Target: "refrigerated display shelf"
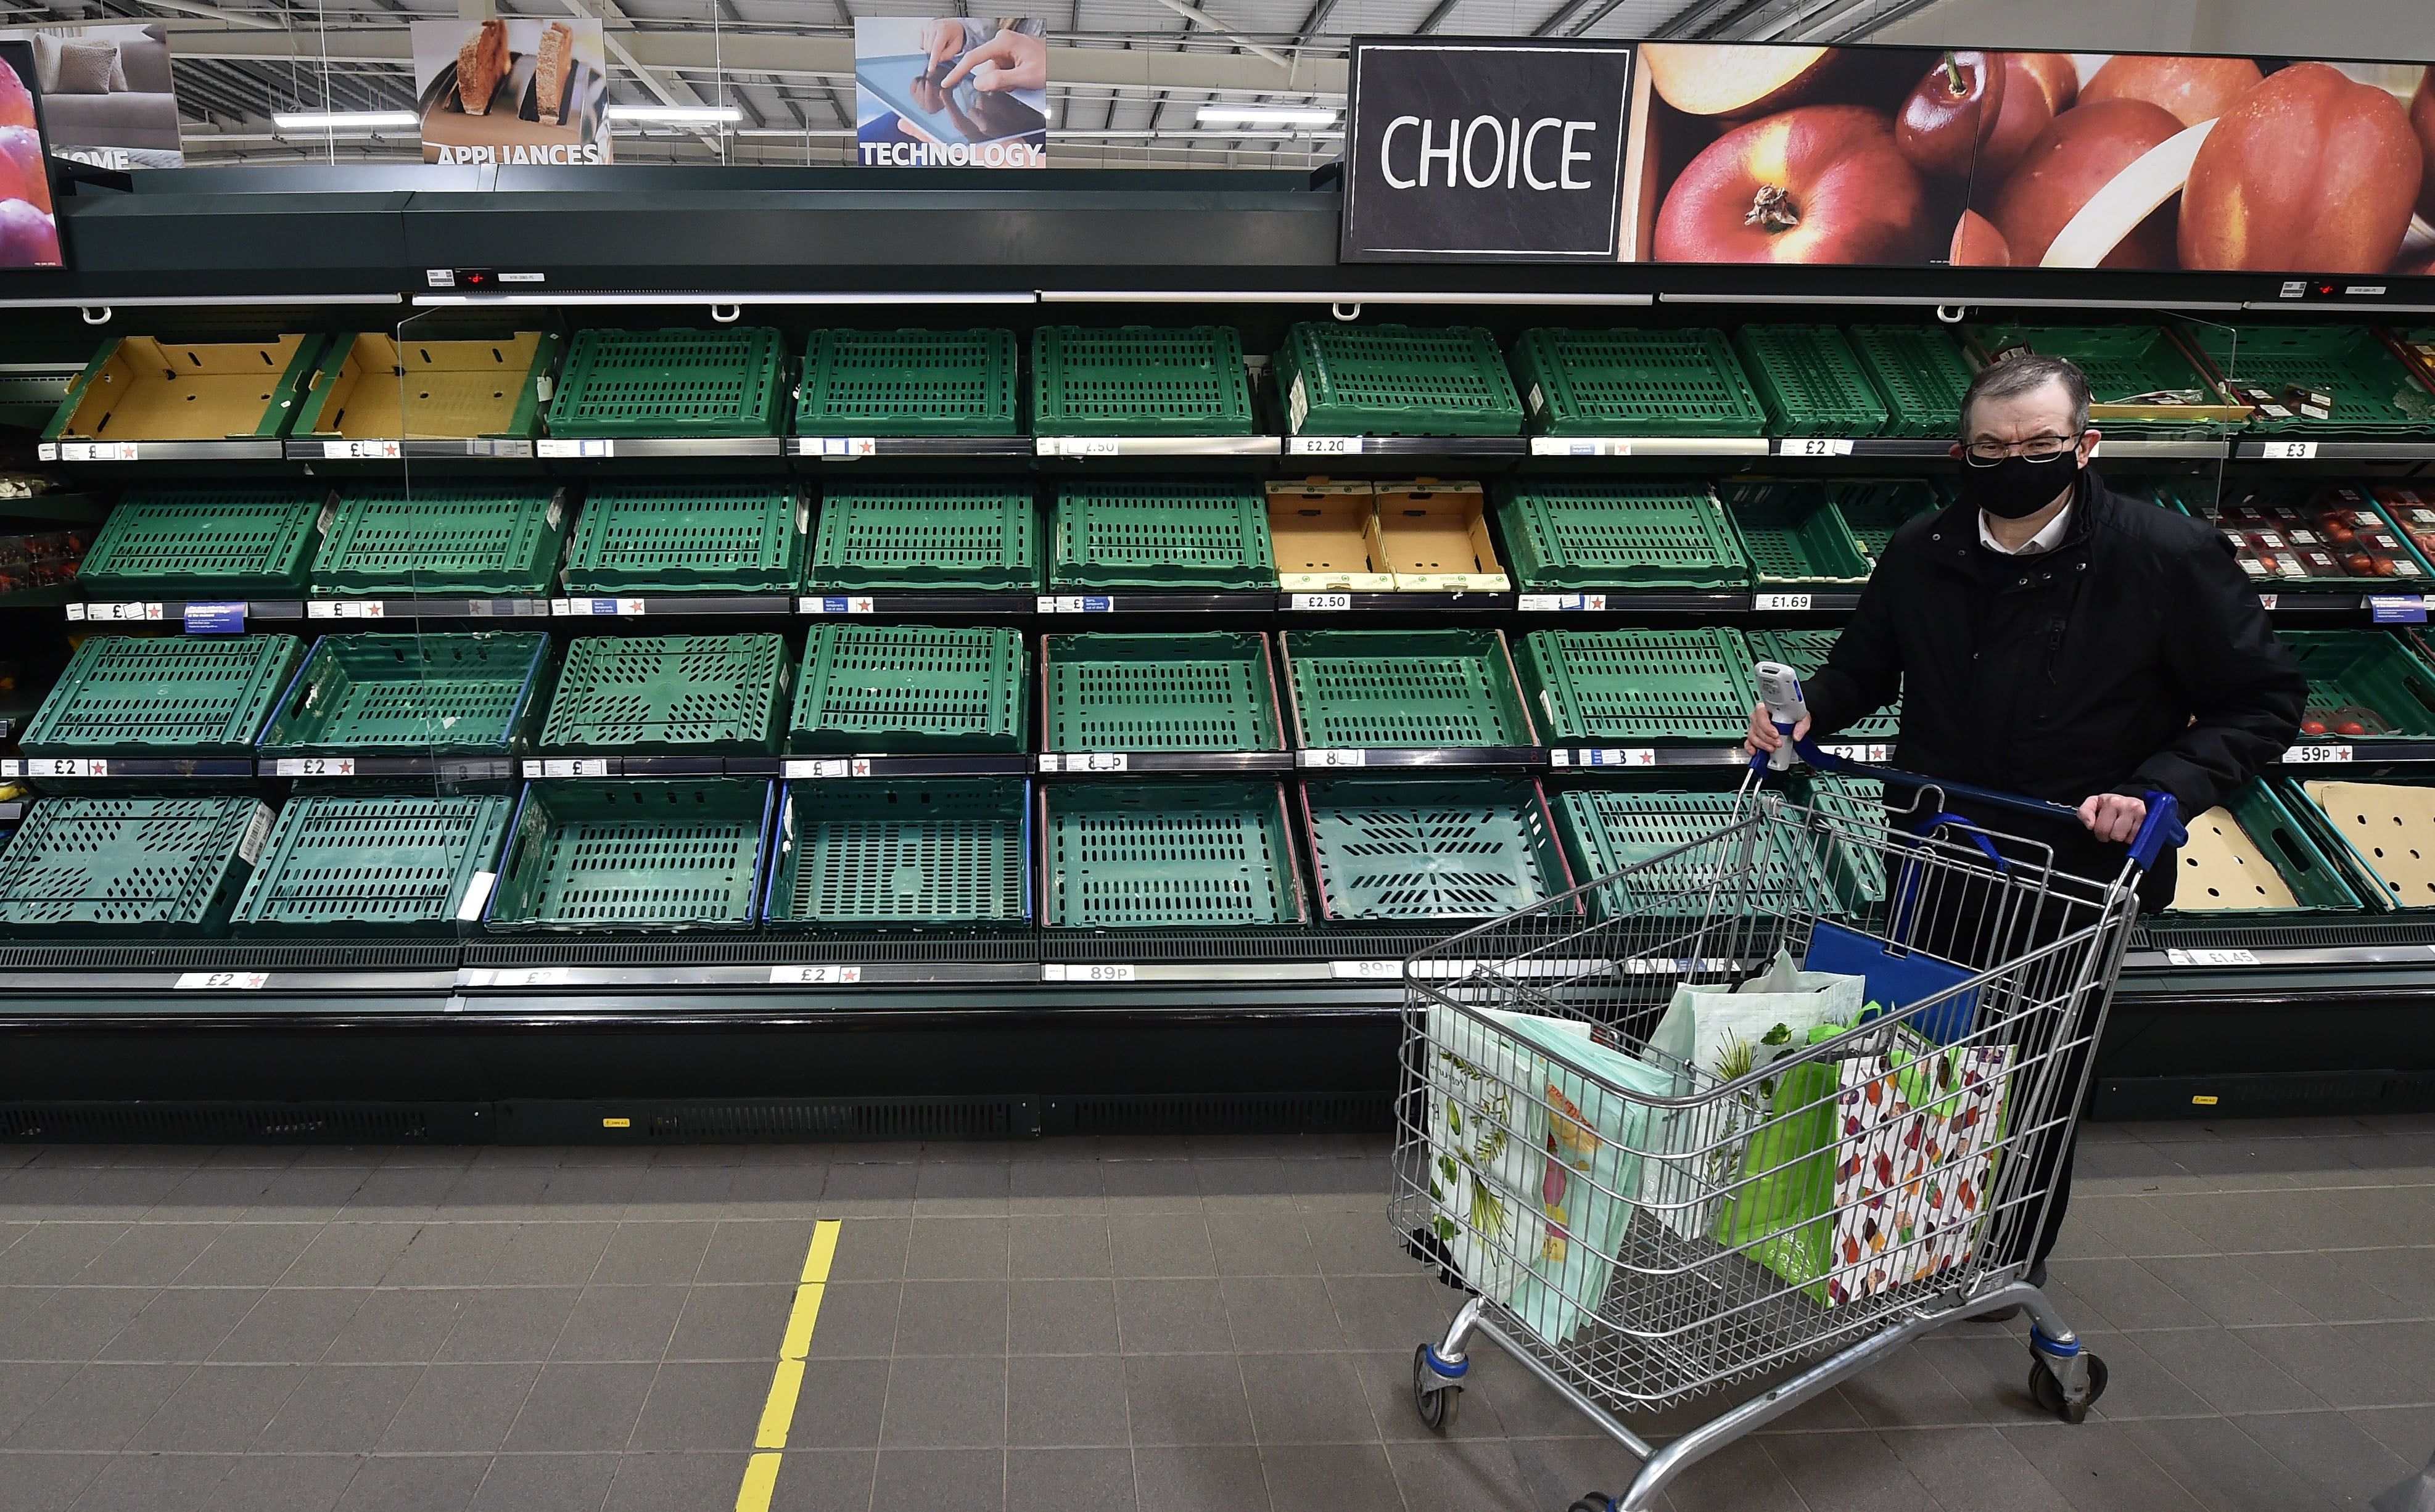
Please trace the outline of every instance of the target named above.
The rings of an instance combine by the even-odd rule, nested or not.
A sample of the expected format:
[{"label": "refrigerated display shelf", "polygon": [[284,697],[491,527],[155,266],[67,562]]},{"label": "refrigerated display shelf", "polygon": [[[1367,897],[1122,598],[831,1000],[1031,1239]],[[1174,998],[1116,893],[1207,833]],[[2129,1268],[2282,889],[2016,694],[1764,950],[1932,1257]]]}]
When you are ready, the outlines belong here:
[{"label": "refrigerated display shelf", "polygon": [[658,331],[584,330],[575,335],[547,413],[549,435],[557,438],[709,438],[778,436],[784,428],[784,337],[774,327],[734,327],[717,330],[670,329]]},{"label": "refrigerated display shelf", "polygon": [[495,880],[499,850],[513,809],[512,799],[503,794],[438,797],[318,794],[292,798],[280,812],[264,853],[232,916],[231,932],[241,937],[343,937],[447,934],[478,919]]},{"label": "refrigerated display shelf", "polygon": [[630,761],[636,757],[775,753],[787,712],[791,667],[784,636],[766,634],[578,638],[569,644],[537,747],[544,754],[610,753]]},{"label": "refrigerated display shelf", "polygon": [[[2191,341],[2236,389],[2262,388],[2286,414],[2273,415],[2262,407],[2250,418],[2247,429],[2255,434],[2409,440],[2435,426],[2435,395],[2405,358],[2374,331],[2363,326],[2221,325],[2194,321],[2189,327]],[[2316,415],[2294,389],[2332,401]]]},{"label": "refrigerated display shelf", "polygon": [[221,934],[272,823],[268,807],[248,797],[113,798],[50,798],[38,802],[0,852],[0,933],[20,937],[70,935],[147,937]]},{"label": "refrigerated display shelf", "polygon": [[552,650],[549,636],[537,632],[443,634],[373,634],[325,637],[316,642],[257,744],[259,761],[322,756],[507,757],[524,749],[544,696]]},{"label": "refrigerated display shelf", "polygon": [[764,921],[772,929],[1026,924],[1031,919],[1029,784],[1020,780],[980,778],[934,781],[790,783],[782,797]]},{"label": "refrigerated display shelf", "polygon": [[1493,334],[1479,327],[1419,328],[1397,324],[1361,326],[1301,321],[1290,327],[1275,361],[1275,380],[1288,435],[1361,436],[1519,436],[1525,417],[1513,383]]},{"label": "refrigerated display shelf", "polygon": [[563,490],[545,487],[440,483],[390,487],[358,487],[346,490],[310,572],[310,589],[314,594],[349,596],[547,595],[562,554],[570,512]]},{"label": "refrigerated display shelf", "polygon": [[1042,642],[1044,752],[1280,752],[1284,745],[1266,636],[1254,633],[1217,632],[1192,634],[1050,633]]},{"label": "refrigerated display shelf", "polygon": [[[1494,918],[1540,904],[1572,887],[1543,795],[1533,781],[1494,778],[1406,781],[1346,778],[1305,782],[1302,794],[1322,920],[1459,920]],[[1558,913],[1578,913],[1578,902]]]},{"label": "refrigerated display shelf", "polygon": [[799,435],[945,436],[1012,436],[1016,429],[1016,340],[1009,329],[938,331],[906,329],[893,331],[819,330],[811,334],[796,405],[795,429]]},{"label": "refrigerated display shelf", "polygon": [[527,784],[515,816],[485,922],[498,930],[643,930],[751,927],[760,904],[761,858],[774,788],[769,782],[713,781],[544,782]]}]

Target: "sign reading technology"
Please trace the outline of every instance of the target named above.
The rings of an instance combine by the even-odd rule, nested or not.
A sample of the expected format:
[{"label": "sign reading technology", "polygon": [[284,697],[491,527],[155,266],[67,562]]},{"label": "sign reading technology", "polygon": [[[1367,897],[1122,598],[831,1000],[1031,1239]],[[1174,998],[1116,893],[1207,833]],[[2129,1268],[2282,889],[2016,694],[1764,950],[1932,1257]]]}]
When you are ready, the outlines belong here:
[{"label": "sign reading technology", "polygon": [[1045,22],[1035,18],[863,16],[856,19],[857,162],[864,166],[1045,167],[1047,53]]},{"label": "sign reading technology", "polygon": [[1614,261],[1617,256],[1632,59],[1631,44],[1516,41],[1362,41],[1352,51],[1345,213],[1340,255],[1345,260]]}]

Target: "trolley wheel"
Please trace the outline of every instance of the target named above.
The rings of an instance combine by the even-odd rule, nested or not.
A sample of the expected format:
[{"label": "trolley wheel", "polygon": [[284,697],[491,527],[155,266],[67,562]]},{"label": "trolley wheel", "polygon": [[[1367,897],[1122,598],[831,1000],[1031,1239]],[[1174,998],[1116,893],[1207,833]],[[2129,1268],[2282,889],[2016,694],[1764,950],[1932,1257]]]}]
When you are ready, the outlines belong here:
[{"label": "trolley wheel", "polygon": [[2029,1393],[2039,1409],[2075,1425],[2084,1421],[2088,1408],[2104,1393],[2109,1378],[2108,1368],[2099,1355],[2083,1352],[2087,1373],[2088,1390],[2085,1399],[2076,1403],[2067,1403],[2059,1381],[2043,1362],[2033,1359],[2029,1383]]},{"label": "trolley wheel", "polygon": [[1442,1382],[1428,1366],[1428,1345],[1416,1346],[1413,1366],[1413,1392],[1415,1408],[1422,1424],[1433,1433],[1442,1435],[1451,1429],[1458,1419],[1461,1386]]},{"label": "trolley wheel", "polygon": [[1615,1512],[1616,1502],[1602,1493],[1593,1491],[1585,1494],[1569,1507],[1565,1512]]}]

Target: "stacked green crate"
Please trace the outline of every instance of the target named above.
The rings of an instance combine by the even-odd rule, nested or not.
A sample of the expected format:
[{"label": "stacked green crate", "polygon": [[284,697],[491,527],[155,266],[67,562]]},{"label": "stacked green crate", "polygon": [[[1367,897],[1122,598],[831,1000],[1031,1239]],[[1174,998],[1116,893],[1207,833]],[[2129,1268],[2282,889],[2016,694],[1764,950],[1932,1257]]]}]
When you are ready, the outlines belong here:
[{"label": "stacked green crate", "polygon": [[1771,433],[1787,436],[1874,437],[1887,427],[1888,408],[1842,333],[1831,325],[1761,324],[1743,326],[1733,340],[1767,413]]},{"label": "stacked green crate", "polygon": [[2385,735],[2435,738],[2435,674],[2398,635],[2377,630],[2282,631],[2280,637],[2309,681],[2302,738],[2340,740]]},{"label": "stacked green crate", "polygon": [[789,783],[781,803],[764,920],[771,928],[1007,925],[1030,921],[1029,784],[1017,779],[926,779]]},{"label": "stacked green crate", "polygon": [[78,576],[85,596],[95,599],[240,599],[302,593],[325,519],[329,493],[324,490],[276,486],[233,485],[160,490],[130,490],[114,507],[84,558]]},{"label": "stacked green crate", "polygon": [[557,438],[709,438],[778,436],[785,426],[785,339],[775,328],[736,326],[712,331],[671,329],[657,331],[587,330],[577,334],[558,380],[549,409],[548,431]]},{"label": "stacked green crate", "polygon": [[1514,351],[1514,368],[1534,430],[1552,436],[1652,436],[1684,437],[1756,436],[1766,434],[1767,413],[1724,333],[1714,329],[1583,331],[1549,328],[1526,332]]},{"label": "stacked green crate", "polygon": [[1290,327],[1276,358],[1275,378],[1289,434],[1338,436],[1515,436],[1521,432],[1524,414],[1511,376],[1492,333],[1477,327],[1425,329],[1394,324],[1373,326],[1301,322]]},{"label": "stacked green crate", "polygon": [[1034,333],[1032,352],[1032,430],[1036,436],[1248,436],[1254,432],[1253,415],[1240,336],[1231,326],[1206,326],[1168,329],[1131,325],[1117,328],[1042,327]]},{"label": "stacked green crate", "polygon": [[38,802],[0,852],[0,935],[16,937],[72,936],[143,937],[221,935],[272,826],[269,807],[244,797],[114,798],[50,798]]},{"label": "stacked green crate", "polygon": [[765,782],[713,780],[580,780],[527,783],[512,823],[486,921],[494,930],[645,930],[751,928],[760,909],[763,847],[774,785]]},{"label": "stacked green crate", "polygon": [[808,635],[786,745],[796,754],[895,754],[943,751],[1022,751],[1028,748],[1027,658],[1022,635],[1012,628],[823,624],[814,626]]},{"label": "stacked green crate", "polygon": [[1043,789],[1044,870],[1043,923],[1055,928],[1185,928],[1304,923],[1307,910],[1288,833],[1282,788],[1273,782],[1152,782],[1049,783]]},{"label": "stacked green crate", "polygon": [[495,880],[499,850],[514,806],[508,796],[368,796],[323,794],[295,797],[282,812],[233,918],[233,934],[254,937],[446,934],[478,919]]},{"label": "stacked green crate", "polygon": [[1010,436],[1016,433],[1016,341],[1010,330],[995,329],[941,332],[910,329],[892,331],[821,330],[811,333],[797,401],[795,429],[800,436]]},{"label": "stacked green crate", "polygon": [[541,735],[540,749],[546,754],[699,755],[776,752],[787,707],[792,670],[784,636],[765,634],[579,638],[570,644]]},{"label": "stacked green crate", "polygon": [[1942,326],[1862,324],[1848,328],[1853,354],[1885,401],[1889,416],[1883,434],[1895,437],[1944,438],[1959,437],[1960,403],[1975,371],[1960,343]]},{"label": "stacked green crate", "polygon": [[310,587],[317,593],[338,595],[443,593],[547,594],[564,549],[570,512],[562,490],[538,485],[420,484],[414,487],[350,489],[342,497],[312,568]]},{"label": "stacked green crate", "polygon": [[1298,743],[1305,748],[1353,749],[1528,746],[1535,743],[1534,729],[1522,699],[1504,636],[1494,629],[1287,631],[1282,634]]},{"label": "stacked green crate", "polygon": [[1537,592],[1611,589],[1710,589],[1749,586],[1752,569],[1737,535],[1706,484],[1687,482],[1530,482],[1517,486],[1503,498],[1498,512],[1510,567],[1519,589]]},{"label": "stacked green crate", "polygon": [[1739,484],[1729,488],[1723,505],[1760,588],[1855,587],[1867,579],[1872,565],[1839,507],[1822,486],[1810,483]]},{"label": "stacked green crate", "polygon": [[21,737],[21,748],[27,757],[169,760],[250,758],[259,733],[303,656],[302,644],[293,636],[251,634],[168,639],[96,636],[83,641]]},{"label": "stacked green crate", "polygon": [[1036,590],[1042,581],[1041,526],[1031,490],[1026,481],[898,483],[858,481],[830,486],[822,500],[812,544],[806,587],[859,593],[876,591]]},{"label": "stacked green crate", "polygon": [[551,644],[544,632],[330,635],[317,641],[257,744],[262,759],[313,756],[504,756],[523,751],[545,694]]},{"label": "stacked green crate", "polygon": [[2189,328],[2192,341],[2236,390],[2261,389],[2281,414],[2261,408],[2252,416],[2248,429],[2260,433],[2399,438],[2420,438],[2435,424],[2435,394],[2409,362],[2373,330],[2360,326],[2245,324],[2233,327],[2193,320]]},{"label": "stacked green crate", "polygon": [[1228,752],[1282,750],[1283,737],[1266,637],[1258,633],[1213,632],[1183,634],[1092,633],[1045,636],[1043,643],[1044,750],[1053,752],[1183,751]]},{"label": "stacked green crate", "polygon": [[1898,528],[1916,515],[1943,508],[1948,501],[1937,485],[1921,479],[1872,479],[1848,482],[1834,489],[1833,497],[1839,514],[1872,563],[1881,558]]},{"label": "stacked green crate", "polygon": [[1517,663],[1523,688],[1533,697],[1541,730],[1550,742],[1735,742],[1743,738],[1757,697],[1751,647],[1735,628],[1714,627],[1701,629],[1537,630],[1526,636]]},{"label": "stacked green crate", "polygon": [[1374,778],[1351,778],[1304,783],[1303,796],[1322,919],[1333,921],[1378,919],[1410,921],[1494,918],[1540,904],[1572,886],[1545,798],[1533,781],[1486,777],[1419,782]]},{"label": "stacked green crate", "polygon": [[1069,485],[1061,491],[1055,515],[1050,576],[1052,588],[1070,590],[1275,590],[1277,577],[1263,496],[1252,486],[1213,479],[1189,483],[1088,482]]},{"label": "stacked green crate", "polygon": [[570,594],[778,593],[793,590],[802,580],[808,507],[791,486],[780,481],[598,485],[591,489],[568,553],[564,582]]},{"label": "stacked green crate", "polygon": [[[1814,912],[1834,907],[1821,861],[1806,841],[1787,831],[1774,832],[1745,858],[1737,841],[1713,838],[1744,815],[1743,800],[1735,793],[1648,790],[1629,787],[1582,787],[1554,795],[1554,815],[1579,880],[1605,883],[1587,895],[1594,914],[1701,915],[1717,909],[1777,913]],[[1629,877],[1609,881],[1627,868],[1635,868]]]}]

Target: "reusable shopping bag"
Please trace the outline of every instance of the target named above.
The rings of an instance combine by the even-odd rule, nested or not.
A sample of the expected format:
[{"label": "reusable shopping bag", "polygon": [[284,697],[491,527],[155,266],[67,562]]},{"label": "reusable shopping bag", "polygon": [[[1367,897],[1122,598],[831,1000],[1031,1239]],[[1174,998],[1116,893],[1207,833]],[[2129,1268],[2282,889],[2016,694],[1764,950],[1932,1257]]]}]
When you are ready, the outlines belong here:
[{"label": "reusable shopping bag", "polygon": [[[1829,1211],[1836,1169],[1839,1062],[1806,1061],[1789,1068],[1762,1091],[1770,1097],[1764,1116],[1755,1119],[1741,1150],[1739,1177],[1720,1214],[1714,1236],[1724,1247],[1745,1250],[1752,1259],[1798,1284],[1809,1285],[1826,1269],[1829,1252],[1824,1214]],[[1808,1043],[1823,1042],[1845,1031],[1846,1024],[1820,1024],[1808,1032]]]},{"label": "reusable shopping bag", "polygon": [[1548,1082],[1545,1057],[1506,1031],[1527,1024],[1543,1042],[1587,1041],[1588,1023],[1484,1008],[1489,1023],[1440,1003],[1427,1007],[1428,1186],[1433,1205],[1433,1228],[1456,1274],[1472,1289],[1500,1300],[1509,1297],[1525,1274],[1521,1260],[1540,1243],[1529,1204],[1538,1184],[1548,1119],[1538,1092]]}]

